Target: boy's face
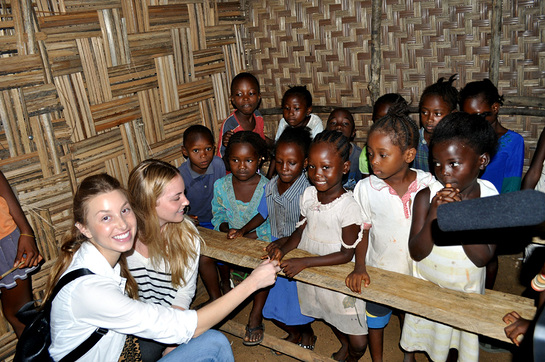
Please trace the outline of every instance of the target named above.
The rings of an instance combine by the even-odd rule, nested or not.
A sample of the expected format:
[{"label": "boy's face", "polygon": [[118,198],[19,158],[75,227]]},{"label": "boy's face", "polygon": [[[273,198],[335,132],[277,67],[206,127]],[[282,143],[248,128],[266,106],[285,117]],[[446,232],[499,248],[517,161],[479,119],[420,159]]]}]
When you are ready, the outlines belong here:
[{"label": "boy's face", "polygon": [[312,107],[307,107],[305,99],[301,96],[297,95],[291,95],[285,99],[283,106],[283,116],[288,125],[292,127],[304,127],[308,124],[309,118],[308,118],[312,110]]},{"label": "boy's face", "polygon": [[326,125],[326,129],[340,132],[346,137],[350,140],[354,137],[356,132],[353,117],[347,112],[343,110],[337,110],[330,115]]},{"label": "boy's face", "polygon": [[258,89],[258,85],[251,79],[243,78],[238,80],[232,84],[231,92],[231,96],[230,98],[233,105],[237,110],[243,114],[248,116],[252,115],[257,108],[261,99],[261,96]]},{"label": "boy's face", "polygon": [[191,168],[195,173],[204,174],[208,168],[213,159],[215,150],[214,143],[210,138],[201,134],[197,133],[190,136],[182,147],[182,152],[185,157],[189,159]]}]

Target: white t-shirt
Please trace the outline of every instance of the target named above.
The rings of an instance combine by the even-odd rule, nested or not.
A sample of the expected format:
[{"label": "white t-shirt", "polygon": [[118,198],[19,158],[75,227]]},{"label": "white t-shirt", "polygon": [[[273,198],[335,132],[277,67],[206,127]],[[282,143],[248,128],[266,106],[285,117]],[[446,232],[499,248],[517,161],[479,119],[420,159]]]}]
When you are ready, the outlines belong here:
[{"label": "white t-shirt", "polygon": [[118,361],[124,345],[126,335],[131,334],[169,344],[178,344],[187,343],[193,336],[197,326],[197,313],[193,310],[182,311],[177,309],[141,302],[130,298],[124,294],[126,280],[120,276],[120,265],[112,267],[94,245],[85,241],[76,253],[66,273],[79,268],[87,268],[96,274],[81,277],[66,285],[53,300],[51,314],[51,335],[52,341],[49,351],[54,360],[59,360],[73,350],[89,337],[97,327],[110,329],[91,350],[78,361]]},{"label": "white t-shirt", "polygon": [[[312,114],[311,113],[309,122],[306,127],[310,128],[311,132],[311,138],[314,139],[316,135],[324,130],[323,123],[319,116]],[[275,137],[275,141],[277,141],[284,130],[288,127],[288,123],[286,122],[284,118],[282,118],[279,122],[278,129]]]}]

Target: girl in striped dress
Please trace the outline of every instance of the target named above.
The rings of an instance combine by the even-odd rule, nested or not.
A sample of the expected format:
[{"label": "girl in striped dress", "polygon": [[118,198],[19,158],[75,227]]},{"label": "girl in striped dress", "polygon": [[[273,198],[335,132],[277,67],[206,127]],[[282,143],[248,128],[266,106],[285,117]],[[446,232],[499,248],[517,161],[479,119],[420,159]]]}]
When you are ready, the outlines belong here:
[{"label": "girl in striped dress", "polygon": [[[414,203],[409,243],[409,251],[413,261],[413,276],[430,281],[444,288],[471,293],[484,294],[485,267],[494,254],[496,246],[484,240],[472,240],[471,235],[464,233],[463,240],[454,240],[434,227],[437,216],[437,207],[441,204],[495,195],[498,193],[493,184],[485,180],[478,179],[479,174],[485,169],[494,153],[497,142],[496,134],[488,122],[481,117],[460,112],[448,115],[438,124],[431,139],[430,148],[437,181],[417,194]],[[478,361],[479,351],[478,336],[449,326],[416,316],[407,314],[403,328],[401,342],[402,348],[408,351],[426,351],[432,361],[458,360],[463,361]]]},{"label": "girl in striped dress", "polygon": [[[128,183],[130,201],[138,222],[138,233],[134,248],[127,256],[127,262],[131,273],[138,285],[139,299],[147,303],[152,303],[183,310],[188,310],[195,293],[198,270],[198,262],[202,240],[192,221],[185,217],[184,209],[190,204],[184,193],[185,189],[183,178],[177,168],[163,161],[150,159],[142,162],[131,172]],[[143,361],[155,361],[175,348],[152,340],[138,338]]]}]

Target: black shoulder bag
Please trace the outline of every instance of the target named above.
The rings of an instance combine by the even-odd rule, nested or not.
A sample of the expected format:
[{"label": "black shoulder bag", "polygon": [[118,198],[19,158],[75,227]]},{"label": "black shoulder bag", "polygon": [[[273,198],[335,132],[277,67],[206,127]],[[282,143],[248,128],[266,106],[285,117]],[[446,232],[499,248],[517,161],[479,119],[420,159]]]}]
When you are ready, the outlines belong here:
[{"label": "black shoulder bag", "polygon": [[[50,316],[52,301],[61,289],[70,282],[84,275],[95,274],[88,269],[82,268],[68,273],[61,278],[55,287],[50,297],[42,307],[35,308],[34,302],[30,302],[24,305],[17,313],[17,317],[25,324],[25,328],[17,344],[14,362],[32,362],[53,361],[48,352],[51,343],[50,326]],[[81,357],[93,347],[108,331],[108,329],[98,328],[89,337],[71,352],[60,360],[63,362],[75,361]]]}]

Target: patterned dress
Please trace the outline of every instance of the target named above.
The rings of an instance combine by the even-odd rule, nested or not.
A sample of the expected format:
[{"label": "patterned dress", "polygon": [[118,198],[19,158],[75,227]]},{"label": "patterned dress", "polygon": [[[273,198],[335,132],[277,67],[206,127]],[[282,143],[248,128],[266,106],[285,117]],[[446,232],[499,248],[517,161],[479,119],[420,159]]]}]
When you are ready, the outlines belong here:
[{"label": "patterned dress", "polygon": [[[214,226],[214,230],[219,230],[220,225],[225,222],[229,223],[229,228],[240,229],[252,219],[258,212],[258,208],[264,191],[264,187],[269,180],[260,174],[261,178],[256,188],[252,199],[247,203],[237,200],[234,191],[232,181],[233,174],[229,174],[214,183],[214,196],[212,200],[212,210],[213,216],[212,223]],[[271,233],[269,220],[267,220],[256,229],[257,235],[257,239],[269,242],[271,241]]]}]

